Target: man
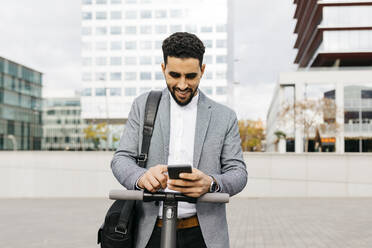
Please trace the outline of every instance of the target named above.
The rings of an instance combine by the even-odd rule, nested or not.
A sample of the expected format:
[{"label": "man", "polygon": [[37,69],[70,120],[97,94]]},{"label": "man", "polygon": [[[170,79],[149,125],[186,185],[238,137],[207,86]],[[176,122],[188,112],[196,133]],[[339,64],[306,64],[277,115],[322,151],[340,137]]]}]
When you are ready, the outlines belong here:
[{"label": "man", "polygon": [[[245,187],[247,180],[247,174],[240,144],[240,137],[235,113],[227,107],[217,103],[206,97],[198,88],[206,66],[202,63],[205,47],[198,37],[192,34],[178,32],[167,38],[162,44],[164,62],[161,66],[166,81],[167,87],[162,93],[150,146],[146,168],[137,167],[134,157],[140,154],[145,105],[148,93],[142,95],[135,99],[130,112],[126,126],[121,139],[119,147],[115,154],[111,165],[114,175],[123,186],[130,190],[137,189],[145,189],[152,192],[159,190],[175,190],[192,197],[198,197],[208,192],[220,192],[227,193],[231,196],[237,194]],[[178,202],[178,214],[177,247],[229,247],[229,243],[226,216],[225,204],[203,203],[192,204],[183,202]],[[161,207],[151,202],[140,202],[136,207],[139,214],[136,247],[140,248],[149,247],[160,247],[161,222],[162,214]],[[181,173],[179,180],[169,180],[167,173],[167,164],[189,164],[193,166],[192,173]]]}]

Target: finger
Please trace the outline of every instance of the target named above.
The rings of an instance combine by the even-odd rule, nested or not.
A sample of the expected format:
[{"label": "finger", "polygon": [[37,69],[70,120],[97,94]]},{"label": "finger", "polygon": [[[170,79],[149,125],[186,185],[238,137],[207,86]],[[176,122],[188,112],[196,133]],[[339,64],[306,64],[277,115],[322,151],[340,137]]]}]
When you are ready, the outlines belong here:
[{"label": "finger", "polygon": [[181,173],[180,172],[179,177],[186,180],[194,181],[199,179],[199,178],[198,174],[197,174],[193,172],[194,173]]},{"label": "finger", "polygon": [[148,176],[148,180],[149,182],[156,191],[160,186],[161,185],[160,183],[153,175],[149,174]]},{"label": "finger", "polygon": [[161,186],[164,190],[167,186],[167,181],[168,179],[166,175],[160,173],[155,175],[154,175],[157,180],[161,185]]},{"label": "finger", "polygon": [[173,186],[188,187],[192,187],[199,186],[198,181],[193,181],[178,179],[172,179],[174,180],[169,180],[169,182],[168,183]]},{"label": "finger", "polygon": [[155,190],[151,184],[147,179],[146,181],[145,179],[144,184],[145,189],[151,192],[155,192]]}]

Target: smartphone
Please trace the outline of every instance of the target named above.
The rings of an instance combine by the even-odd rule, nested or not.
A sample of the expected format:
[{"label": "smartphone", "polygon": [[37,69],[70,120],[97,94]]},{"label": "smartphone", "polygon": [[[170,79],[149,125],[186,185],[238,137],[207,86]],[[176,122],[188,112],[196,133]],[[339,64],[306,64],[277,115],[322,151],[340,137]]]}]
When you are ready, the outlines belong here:
[{"label": "smartphone", "polygon": [[168,165],[168,175],[170,179],[179,179],[179,174],[182,173],[192,173],[192,166],[190,165],[181,164],[177,165]]}]

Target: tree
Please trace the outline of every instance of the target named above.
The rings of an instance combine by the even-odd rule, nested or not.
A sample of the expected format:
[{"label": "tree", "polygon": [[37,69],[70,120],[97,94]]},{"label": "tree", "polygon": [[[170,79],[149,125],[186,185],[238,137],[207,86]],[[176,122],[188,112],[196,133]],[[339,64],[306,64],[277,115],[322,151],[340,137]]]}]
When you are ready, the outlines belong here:
[{"label": "tree", "polygon": [[[320,99],[316,100],[312,99],[305,99],[291,104],[289,103],[284,104],[282,110],[279,114],[279,119],[283,127],[285,127],[290,123],[294,123],[296,127],[303,128],[303,132],[305,140],[305,152],[308,152],[308,148],[309,144],[310,136],[313,136],[319,138],[321,134],[325,135],[335,135],[338,131],[339,126],[336,121],[337,111],[337,107],[334,99],[324,97]],[[316,133],[320,131],[320,133]]]},{"label": "tree", "polygon": [[97,150],[99,149],[100,141],[102,140],[106,141],[107,139],[107,131],[106,129],[108,128],[106,122],[104,122],[94,125],[90,125],[83,130],[85,135],[85,138],[92,141],[94,145],[94,149]]},{"label": "tree", "polygon": [[262,151],[263,145],[263,141],[265,138],[263,122],[260,120],[256,121],[252,120],[240,120],[238,123],[241,141],[242,150],[245,151],[253,151],[257,152]]}]

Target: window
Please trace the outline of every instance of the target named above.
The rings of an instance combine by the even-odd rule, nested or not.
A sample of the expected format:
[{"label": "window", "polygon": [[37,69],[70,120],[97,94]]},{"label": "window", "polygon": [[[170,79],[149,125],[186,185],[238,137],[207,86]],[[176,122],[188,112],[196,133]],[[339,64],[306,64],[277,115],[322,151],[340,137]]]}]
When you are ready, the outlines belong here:
[{"label": "window", "polygon": [[111,57],[110,60],[110,65],[121,65],[122,64],[121,59],[121,57]]},{"label": "window", "polygon": [[96,20],[103,20],[107,19],[107,13],[105,12],[99,11],[101,12],[96,12]]},{"label": "window", "polygon": [[167,26],[165,25],[157,25],[156,24],[155,29],[156,34],[163,34],[167,33]]},{"label": "window", "polygon": [[107,33],[107,28],[105,27],[96,27],[96,35],[106,35]]},{"label": "window", "polygon": [[226,79],[226,72],[224,71],[217,71],[216,74],[216,79]]},{"label": "window", "polygon": [[182,25],[171,25],[170,27],[170,31],[171,33],[180,32],[182,31]]},{"label": "window", "polygon": [[155,64],[159,64],[163,63],[163,57],[161,56],[155,56]]},{"label": "window", "polygon": [[97,72],[96,75],[96,81],[106,81],[106,73],[104,72]]},{"label": "window", "polygon": [[178,18],[182,17],[182,10],[180,9],[172,9],[174,10],[170,10],[170,17],[173,18]]},{"label": "window", "polygon": [[92,81],[92,74],[88,72],[84,72],[82,75],[82,81]]},{"label": "window", "polygon": [[121,88],[111,88],[109,89],[110,95],[111,96],[121,96]]},{"label": "window", "polygon": [[105,41],[101,42],[96,42],[96,50],[102,51],[107,50],[107,42],[103,42]]},{"label": "window", "polygon": [[219,48],[226,48],[227,46],[227,40],[217,40],[216,43],[216,47]]},{"label": "window", "polygon": [[125,96],[135,96],[136,94],[136,88],[132,87],[127,87],[129,88],[125,88]]},{"label": "window", "polygon": [[155,10],[155,18],[166,18],[167,16],[167,11],[165,10]]},{"label": "window", "polygon": [[121,72],[111,72],[110,75],[110,80],[113,81],[120,81],[121,79]]},{"label": "window", "polygon": [[141,34],[151,34],[152,32],[152,27],[148,25],[144,26],[141,26],[140,29]]},{"label": "window", "polygon": [[216,25],[216,32],[226,32],[227,28],[226,29],[226,24],[222,24],[220,25]]},{"label": "window", "polygon": [[125,65],[136,65],[137,63],[137,57],[125,57]]},{"label": "window", "polygon": [[96,88],[95,91],[95,95],[98,96],[105,96],[106,94],[106,89],[104,88]]},{"label": "window", "polygon": [[202,26],[201,28],[201,32],[206,33],[212,32],[213,31],[213,27],[211,26]]},{"label": "window", "polygon": [[164,78],[164,76],[162,72],[156,72],[155,75],[155,80],[163,80]]},{"label": "window", "polygon": [[96,0],[96,4],[107,4],[107,0]]},{"label": "window", "polygon": [[220,55],[216,56],[216,63],[221,64],[222,63],[226,63],[226,56],[224,55]]},{"label": "window", "polygon": [[96,60],[96,65],[99,66],[103,66],[107,64],[107,58],[105,57],[97,57]]},{"label": "window", "polygon": [[85,51],[91,51],[92,49],[92,44],[89,42],[82,42],[82,50]]},{"label": "window", "polygon": [[151,40],[147,40],[145,41],[140,41],[140,49],[146,49],[144,50],[151,49],[152,49],[152,42]]},{"label": "window", "polygon": [[361,98],[364,99],[372,99],[372,90],[362,90],[361,93]]},{"label": "window", "polygon": [[125,34],[136,34],[137,32],[137,27],[135,26],[126,26],[125,29]]},{"label": "window", "polygon": [[213,88],[211,87],[201,87],[201,89],[204,93],[208,95],[212,95],[213,93]]},{"label": "window", "polygon": [[144,10],[140,12],[140,15],[142,19],[148,19],[152,18],[152,14],[151,10]]},{"label": "window", "polygon": [[155,41],[155,49],[162,49],[162,41]]},{"label": "window", "polygon": [[151,74],[151,72],[141,72],[140,75],[140,80],[151,80],[152,79]]},{"label": "window", "polygon": [[125,72],[125,77],[124,79],[129,81],[136,80],[137,80],[137,73],[135,72]]},{"label": "window", "polygon": [[111,34],[114,35],[120,35],[122,30],[121,31],[121,27],[119,26],[112,26],[111,29]]},{"label": "window", "polygon": [[92,4],[92,0],[82,0],[82,4],[85,5],[91,5]]},{"label": "window", "polygon": [[83,36],[87,36],[92,34],[92,28],[90,27],[82,27],[81,33]]},{"label": "window", "polygon": [[83,95],[81,96],[91,96],[92,94],[92,89],[90,88],[85,88],[83,89],[81,94]]},{"label": "window", "polygon": [[85,20],[91,20],[92,18],[92,13],[90,12],[82,12],[82,19]]},{"label": "window", "polygon": [[111,4],[120,4],[123,2],[120,0],[111,0]]},{"label": "window", "polygon": [[226,95],[227,91],[226,87],[216,87],[216,94],[219,95]]},{"label": "window", "polygon": [[203,76],[204,76],[205,79],[213,79],[213,73],[209,71],[205,72]]},{"label": "window", "polygon": [[121,11],[111,11],[111,19],[114,20],[120,20],[122,18],[122,14]]},{"label": "window", "polygon": [[122,48],[122,43],[119,41],[112,41],[111,44],[111,50],[121,50]]},{"label": "window", "polygon": [[195,33],[197,32],[197,26],[195,25],[187,25],[186,24],[185,29],[186,32]]},{"label": "window", "polygon": [[133,4],[137,3],[137,0],[125,0],[125,3],[128,4]]},{"label": "window", "polygon": [[130,50],[135,50],[137,48],[137,44],[136,41],[126,41],[125,44],[125,49]]},{"label": "window", "polygon": [[203,42],[206,48],[212,48],[213,46],[213,41],[211,40],[204,40],[204,42]]},{"label": "window", "polygon": [[204,56],[203,60],[205,64],[212,64],[213,62],[213,56],[209,55],[205,55],[207,56]]},{"label": "window", "polygon": [[83,57],[82,60],[82,65],[85,66],[91,66],[92,64],[92,58],[88,57]]},{"label": "window", "polygon": [[152,59],[150,56],[141,56],[140,59],[140,65],[151,65]]},{"label": "window", "polygon": [[128,10],[130,11],[126,11],[125,14],[125,18],[128,19],[137,19],[137,11],[133,10]]}]

